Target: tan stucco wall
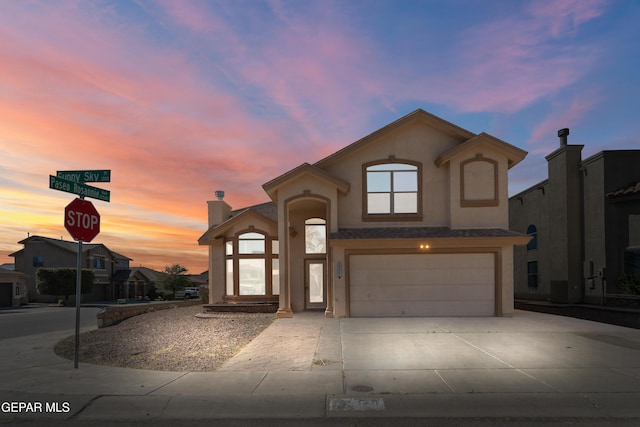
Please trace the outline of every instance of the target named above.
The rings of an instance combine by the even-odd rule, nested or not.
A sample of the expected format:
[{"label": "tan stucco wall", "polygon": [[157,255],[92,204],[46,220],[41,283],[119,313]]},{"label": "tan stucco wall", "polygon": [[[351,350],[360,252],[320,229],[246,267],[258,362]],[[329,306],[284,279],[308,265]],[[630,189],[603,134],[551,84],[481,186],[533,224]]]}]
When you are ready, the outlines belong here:
[{"label": "tan stucco wall", "polygon": [[514,312],[514,285],[513,262],[513,245],[504,245],[499,255],[501,258],[501,272],[500,270],[501,278],[500,278],[502,285],[502,299],[501,304],[502,312],[502,316],[512,316]]},{"label": "tan stucco wall", "polygon": [[[450,173],[450,210],[451,214],[450,223],[451,228],[498,228],[509,229],[508,205],[508,160],[506,156],[487,146],[481,145],[451,160],[447,166]],[[497,162],[498,168],[498,206],[465,207],[461,206],[461,177],[460,168],[462,162],[473,159],[480,152],[483,157]],[[488,176],[483,182],[494,182]],[[482,169],[488,173],[492,173],[490,169]]]},{"label": "tan stucco wall", "polygon": [[351,187],[348,194],[339,198],[338,216],[340,227],[378,227],[380,223],[362,222],[362,206],[363,196],[362,165],[368,162],[388,159],[391,154],[398,159],[422,161],[423,217],[423,221],[393,222],[393,226],[449,226],[449,172],[444,168],[438,168],[434,162],[439,154],[453,147],[463,141],[428,126],[422,122],[418,121],[384,135],[378,139],[367,144],[365,148],[357,150],[340,159],[340,162],[326,167],[327,172],[350,183]]}]

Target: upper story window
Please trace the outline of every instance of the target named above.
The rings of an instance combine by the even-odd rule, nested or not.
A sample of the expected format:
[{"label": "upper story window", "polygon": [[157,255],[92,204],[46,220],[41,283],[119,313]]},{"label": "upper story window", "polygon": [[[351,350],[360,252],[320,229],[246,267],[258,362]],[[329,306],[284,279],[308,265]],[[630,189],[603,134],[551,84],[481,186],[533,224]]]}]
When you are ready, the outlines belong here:
[{"label": "upper story window", "polygon": [[527,250],[532,250],[537,249],[537,229],[535,225],[532,224],[528,226],[527,230],[527,234],[531,236],[532,236],[532,238],[527,245]]},{"label": "upper story window", "polygon": [[93,259],[93,268],[96,269],[104,270],[105,268],[105,259],[101,257],[98,257]]},{"label": "upper story window", "polygon": [[305,254],[326,254],[326,220],[319,218],[313,218],[305,220]]},{"label": "upper story window", "polygon": [[366,219],[370,219],[387,216],[394,219],[399,216],[405,219],[414,219],[421,214],[420,172],[418,164],[392,162],[394,163],[378,163],[366,166],[364,175],[366,192],[365,198],[363,202]]},{"label": "upper story window", "polygon": [[33,259],[33,267],[43,267],[44,265],[44,258],[41,256],[34,256]]}]

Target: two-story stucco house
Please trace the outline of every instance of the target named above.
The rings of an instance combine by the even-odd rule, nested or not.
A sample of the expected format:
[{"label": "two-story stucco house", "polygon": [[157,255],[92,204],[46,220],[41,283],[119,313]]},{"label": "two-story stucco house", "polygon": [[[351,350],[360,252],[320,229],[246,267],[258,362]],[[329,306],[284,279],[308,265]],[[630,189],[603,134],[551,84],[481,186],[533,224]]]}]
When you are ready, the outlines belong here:
[{"label": "two-story stucco house", "polygon": [[[77,256],[78,246],[77,242],[49,238],[41,236],[31,236],[17,243],[24,245],[24,248],[9,255],[15,258],[15,269],[26,274],[25,280],[26,284],[28,301],[50,302],[55,300],[57,296],[42,295],[37,291],[36,282],[36,274],[39,267],[54,268],[66,267],[77,268]],[[103,301],[117,298],[118,289],[114,285],[112,279],[118,270],[128,270],[130,258],[110,250],[102,244],[83,244],[82,268],[91,269],[95,275],[95,281],[91,294],[83,295],[82,301]],[[73,304],[75,296],[70,296],[70,300]]]},{"label": "two-story stucco house", "polygon": [[313,164],[305,163],[262,185],[272,202],[233,211],[221,196],[209,203],[209,229],[199,240],[200,245],[209,245],[210,303],[253,301],[278,301],[278,317],[291,317],[296,312],[308,309],[323,309],[327,317],[402,316],[507,316],[513,314],[513,246],[527,244],[529,236],[509,231],[507,179],[509,169],[526,157],[526,152],[485,133],[475,134],[421,110],[417,110]]},{"label": "two-story stucco house", "polygon": [[582,160],[583,145],[568,143],[569,128],[558,130],[560,146],[546,157],[548,164],[548,178],[511,197],[510,202],[510,228],[531,235],[532,239],[526,247],[519,247],[514,250],[514,286],[516,299],[550,301],[556,303],[582,303],[603,305],[624,291],[618,287],[623,275],[640,275],[640,160],[640,150],[604,150]]}]

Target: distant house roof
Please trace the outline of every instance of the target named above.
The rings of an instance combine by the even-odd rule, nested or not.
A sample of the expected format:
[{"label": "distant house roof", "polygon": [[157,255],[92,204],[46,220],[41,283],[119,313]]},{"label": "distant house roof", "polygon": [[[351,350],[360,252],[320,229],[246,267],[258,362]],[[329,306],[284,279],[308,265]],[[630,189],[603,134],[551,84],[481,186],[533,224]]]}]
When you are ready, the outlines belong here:
[{"label": "distant house roof", "polygon": [[451,229],[448,227],[379,227],[375,228],[341,228],[338,232],[330,233],[330,239],[340,240],[341,239],[379,239],[442,238],[476,238],[499,237],[522,237],[522,234],[502,229],[493,228],[491,229]]},{"label": "distant house roof", "polygon": [[618,198],[628,196],[636,195],[640,195],[640,181],[612,192],[607,193],[606,196],[608,198]]},{"label": "distant house roof", "polygon": [[192,283],[200,285],[201,284],[207,284],[208,282],[208,272],[209,271],[198,274],[188,274],[187,276]]},{"label": "distant house roof", "polygon": [[[28,243],[34,241],[42,241],[53,245],[70,252],[77,252],[78,245],[76,242],[34,235],[17,242],[20,244],[26,245]],[[122,260],[130,260],[132,259],[113,251],[108,248],[103,244],[87,244],[89,243],[83,245],[83,252],[92,250],[98,247],[103,247],[115,258]],[[20,253],[23,249],[21,250],[9,255],[10,256],[14,256]]]},{"label": "distant house roof", "polygon": [[277,206],[272,202],[266,202],[261,204],[251,206],[235,210],[232,211],[230,217],[236,216],[248,210],[251,210],[264,216],[272,220],[277,222],[278,217],[277,212]]},{"label": "distant house roof", "polygon": [[14,271],[15,269],[15,264],[10,263],[6,263],[1,265],[0,264],[0,269],[3,269],[9,271]]},{"label": "distant house roof", "polygon": [[131,270],[117,270],[113,275],[112,279],[116,281],[127,281],[131,273]]}]

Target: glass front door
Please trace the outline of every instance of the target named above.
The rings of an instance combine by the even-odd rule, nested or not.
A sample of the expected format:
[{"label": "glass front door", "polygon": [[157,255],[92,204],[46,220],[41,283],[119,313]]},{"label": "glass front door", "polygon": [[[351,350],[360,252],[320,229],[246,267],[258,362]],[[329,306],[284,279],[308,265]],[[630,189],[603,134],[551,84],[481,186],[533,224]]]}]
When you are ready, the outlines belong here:
[{"label": "glass front door", "polygon": [[326,264],[324,260],[305,260],[305,308],[309,309],[316,308],[326,308]]}]

